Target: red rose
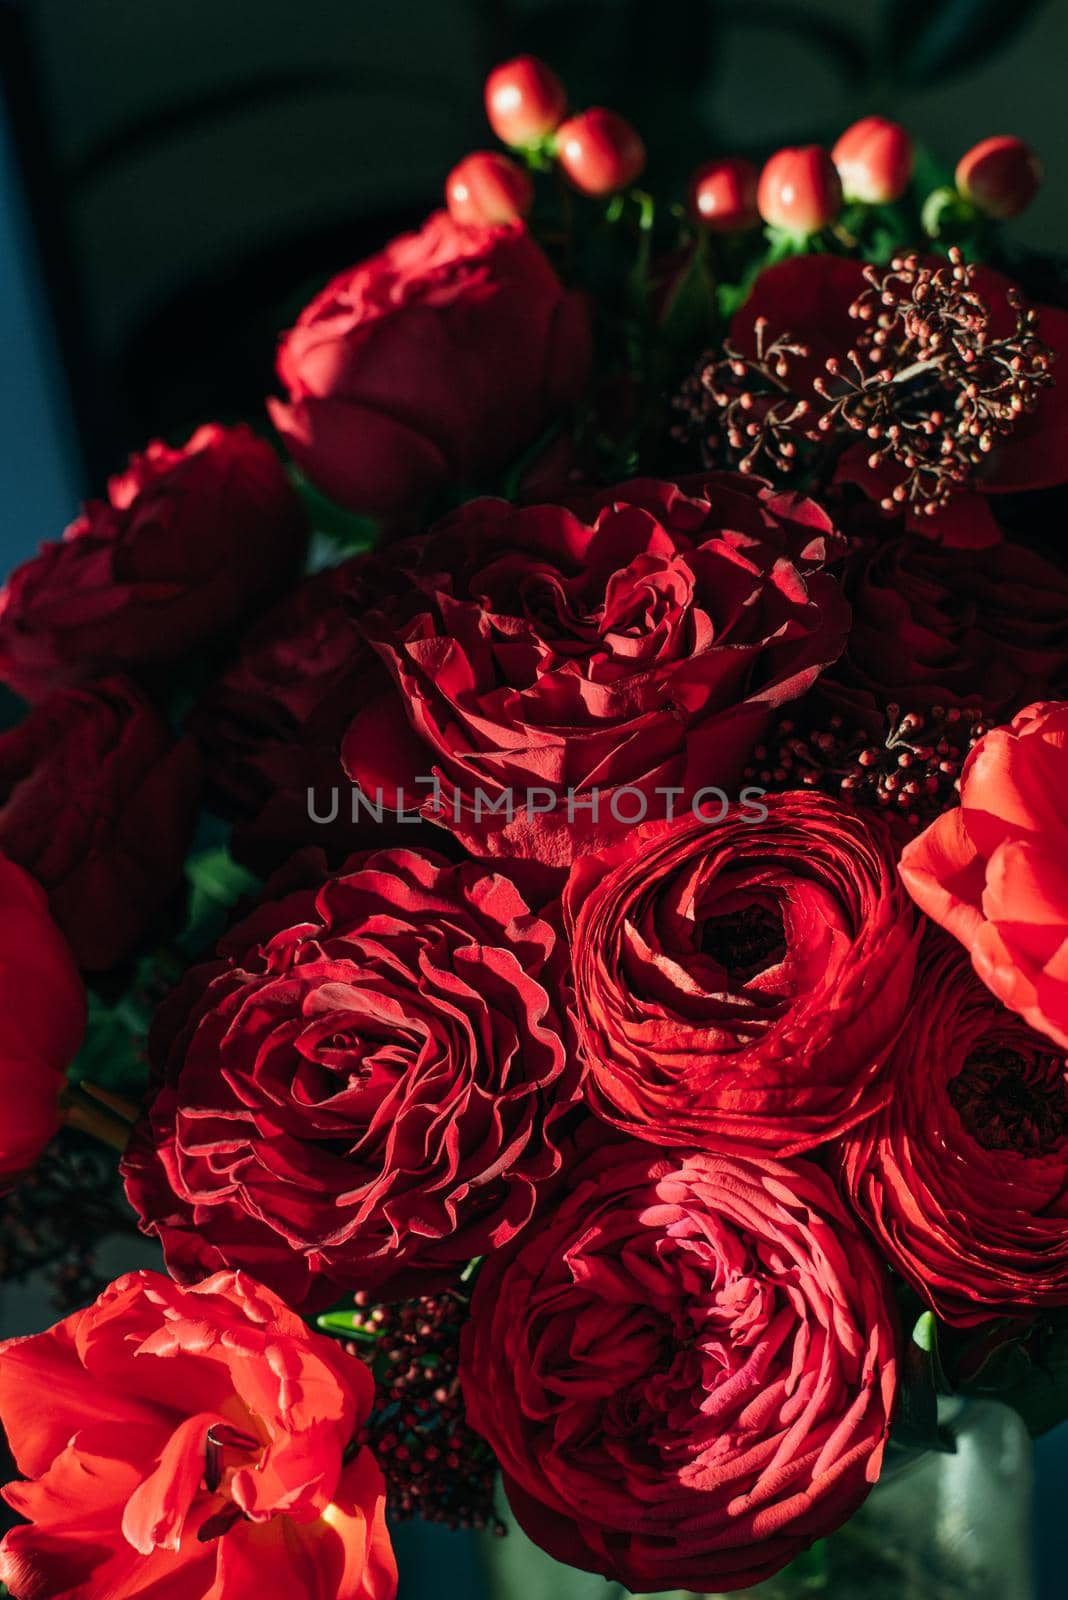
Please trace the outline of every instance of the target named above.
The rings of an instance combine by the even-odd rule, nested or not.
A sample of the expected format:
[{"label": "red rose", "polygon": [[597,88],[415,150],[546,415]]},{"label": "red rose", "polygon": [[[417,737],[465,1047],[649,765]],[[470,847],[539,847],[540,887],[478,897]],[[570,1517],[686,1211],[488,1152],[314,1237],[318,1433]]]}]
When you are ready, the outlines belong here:
[{"label": "red rose", "polygon": [[1068,1049],[1068,970],[1065,963],[1068,935],[1068,833],[1062,802],[1068,783],[1068,703],[1037,703],[1020,712],[1009,726],[993,729],[974,747],[960,775],[960,807],[944,813],[904,850],[899,868],[906,887],[921,909],[959,940],[969,952],[976,972],[997,998],[1063,1047]]},{"label": "red rose", "polygon": [[848,558],[842,582],[854,614],[844,653],[820,679],[817,695],[852,723],[881,729],[885,707],[894,703],[904,710],[925,712],[936,706],[976,706],[995,720],[1042,693],[1068,686],[1068,577],[1029,548],[1006,542],[970,552],[966,561],[957,551],[905,532],[889,538],[868,539]]},{"label": "red rose", "polygon": [[263,906],[224,942],[220,959],[190,972],[158,1017],[149,1044],[163,1081],[124,1160],[127,1192],[147,1231],[160,1234],[171,1270],[184,1278],[235,1261],[247,1263],[293,1305],[322,1306],[357,1288],[423,1293],[450,1282],[469,1259],[507,1241],[530,1218],[539,1188],[560,1169],[560,1121],[580,1096],[578,1067],[562,1036],[560,952],[552,928],[532,915],[513,884],[470,863],[453,867],[436,857],[395,850],[354,858],[343,875]]},{"label": "red rose", "polygon": [[195,822],[200,792],[200,761],[191,740],[174,741],[162,717],[138,688],[119,676],[83,688],[58,691],[32,709],[17,727],[0,735],[0,848],[30,871],[48,892],[52,913],[69,940],[81,967],[101,971],[130,956],[159,919],[166,903],[182,882],[183,864]]},{"label": "red rose", "polygon": [[0,1015],[3,1031],[0,1041],[0,1190],[31,1165],[60,1126],[59,1097],[68,1068],[80,1045],[86,1022],[86,998],[70,950],[50,916],[43,890],[19,867],[0,855]]},{"label": "red rose", "polygon": [[201,427],[181,450],[155,441],[109,484],[108,500],[90,503],[64,535],[14,571],[0,597],[0,678],[25,697],[35,700],[51,688],[113,670],[169,663],[212,640],[278,592],[300,563],[305,535],[303,511],[274,452],[246,428]]},{"label": "red rose", "polygon": [[277,369],[290,401],[268,400],[271,417],[300,467],[323,492],[344,505],[375,516],[394,516],[455,481],[472,482],[500,468],[535,440],[556,412],[580,398],[590,372],[591,344],[586,303],[566,290],[522,223],[490,227],[460,226],[443,211],[431,216],[419,232],[399,237],[378,254],[337,277],[307,306],[280,346]]},{"label": "red rose", "polygon": [[996,1001],[974,975],[960,947],[932,931],[919,964],[907,1024],[890,1058],[893,1094],[883,1109],[848,1135],[840,1155],[848,1198],[873,1234],[881,1252],[944,1321],[960,1326],[977,1325],[997,1316],[1017,1317],[1030,1308],[1068,1305],[1068,1072],[1063,1054]]},{"label": "red rose", "polygon": [[510,1504],[529,1535],[558,1560],[603,1574],[633,1590],[733,1591],[770,1576],[853,1514],[878,1477],[895,1391],[894,1325],[882,1267],[849,1220],[828,1177],[814,1165],[732,1150],[672,1157],[629,1142],[598,1150],[569,1175],[569,1195],[551,1215],[482,1265],[462,1348],[461,1371],[468,1418],[491,1444],[501,1463]]},{"label": "red rose", "polygon": [[738,1140],[788,1153],[819,1145],[878,1108],[890,1093],[885,1060],[905,1016],[914,961],[914,918],[897,881],[889,832],[879,818],[868,819],[821,795],[793,792],[766,796],[764,821],[738,809],[717,824],[691,816],[638,830],[626,844],[576,863],[566,889],[580,1044],[587,1066],[586,1096],[598,1115],[641,1138],[673,1146],[705,1146],[718,1140]]},{"label": "red rose", "polygon": [[220,1274],[186,1290],[159,1274],[143,1271],[117,1279],[96,1302],[41,1334],[0,1346],[0,1416],[23,1481],[7,1485],[3,1498],[29,1522],[8,1532],[0,1548],[0,1578],[20,1600],[244,1600],[253,1595],[278,1594],[317,1600],[394,1600],[397,1573],[385,1522],[383,1477],[368,1450],[353,1443],[372,1406],[373,1382],[366,1366],[327,1337],[313,1333],[281,1301],[243,1274]]},{"label": "red rose", "polygon": [[[737,475],[713,474],[678,485],[639,479],[567,506],[516,507],[495,499],[469,503],[427,535],[391,551],[395,597],[382,600],[362,624],[397,686],[358,712],[342,747],[345,769],[370,797],[415,807],[450,829],[474,854],[529,858],[556,867],[627,832],[637,818],[670,815],[706,785],[733,785],[777,707],[803,693],[842,647],[849,616],[836,584],[821,567],[841,543],[818,506]],[[434,773],[439,793],[418,785]]]}]

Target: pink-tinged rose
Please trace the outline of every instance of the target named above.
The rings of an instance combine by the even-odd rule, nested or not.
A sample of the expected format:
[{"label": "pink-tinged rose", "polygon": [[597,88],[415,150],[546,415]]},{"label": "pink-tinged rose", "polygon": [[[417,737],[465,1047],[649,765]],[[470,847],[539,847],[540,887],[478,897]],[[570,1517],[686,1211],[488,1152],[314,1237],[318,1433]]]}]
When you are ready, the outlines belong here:
[{"label": "pink-tinged rose", "polygon": [[272,419],[302,471],[329,497],[357,511],[378,517],[399,517],[448,484],[483,482],[533,443],[554,417],[581,397],[590,372],[591,340],[588,310],[582,297],[566,290],[522,223],[494,226],[460,225],[444,211],[433,214],[419,232],[400,236],[377,255],[339,275],[306,307],[279,347],[278,374],[288,399],[268,401]]},{"label": "pink-tinged rose", "polygon": [[1068,702],[1035,703],[1019,713],[1008,726],[993,729],[974,747],[961,772],[959,808],[944,813],[904,850],[899,868],[906,886],[919,907],[964,945],[980,978],[998,999],[1063,1048],[1068,1048],[1068,828],[1062,802],[1068,783]]},{"label": "pink-tinged rose", "polygon": [[14,570],[0,596],[0,679],[31,701],[56,687],[119,670],[137,672],[171,663],[216,640],[278,594],[301,565],[307,530],[301,506],[274,451],[246,428],[206,425],[178,450],[156,440],[109,484],[107,500],[91,502],[58,542],[45,544],[37,555]]},{"label": "pink-tinged rose", "polygon": [[703,1154],[666,1154],[628,1140],[598,1149],[570,1173],[568,1194],[543,1221],[482,1265],[461,1347],[461,1376],[468,1417],[499,1457],[510,1504],[529,1536],[561,1562],[602,1574],[634,1591],[733,1591],[766,1579],[853,1514],[878,1478],[896,1389],[895,1322],[884,1268],[848,1216],[829,1178],[815,1164],[726,1147]]},{"label": "pink-tinged rose", "polygon": [[0,1579],[19,1600],[249,1600],[252,1595],[298,1595],[309,1600],[394,1600],[397,1573],[386,1525],[383,1476],[369,1451],[355,1442],[372,1404],[373,1384],[368,1368],[327,1337],[314,1333],[276,1297],[244,1274],[223,1273],[182,1289],[160,1274],[144,1271],[117,1279],[94,1303],[41,1334],[0,1345],[0,1417],[23,1482],[8,1483],[3,1497],[27,1522],[8,1532],[0,1547]]}]

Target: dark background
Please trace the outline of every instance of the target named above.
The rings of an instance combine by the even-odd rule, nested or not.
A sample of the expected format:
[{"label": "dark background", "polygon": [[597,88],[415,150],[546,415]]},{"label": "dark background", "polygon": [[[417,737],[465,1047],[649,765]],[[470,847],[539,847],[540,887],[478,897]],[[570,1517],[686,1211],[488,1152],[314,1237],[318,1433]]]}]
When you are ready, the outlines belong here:
[{"label": "dark background", "polygon": [[[543,55],[566,77],[575,107],[596,101],[622,109],[646,135],[656,187],[678,182],[703,158],[731,150],[760,155],[778,143],[831,138],[855,117],[877,109],[899,117],[946,163],[987,133],[1017,132],[1042,153],[1050,181],[1013,236],[1037,248],[1068,250],[1068,159],[1065,155],[1067,0],[484,0],[0,0],[0,562],[5,570],[69,521],[75,504],[151,434],[179,435],[207,417],[260,416],[277,336],[314,286],[436,205],[446,169],[470,148],[494,144],[481,111],[481,79],[495,61],[526,48]],[[1063,1596],[1067,1554],[1068,1428],[1040,1444],[1037,1517],[1042,1600]],[[466,1545],[441,1533],[406,1549],[402,1600],[429,1594],[452,1600],[474,1593]],[[0,1290],[0,1332],[24,1332],[51,1319],[42,1298]]]}]

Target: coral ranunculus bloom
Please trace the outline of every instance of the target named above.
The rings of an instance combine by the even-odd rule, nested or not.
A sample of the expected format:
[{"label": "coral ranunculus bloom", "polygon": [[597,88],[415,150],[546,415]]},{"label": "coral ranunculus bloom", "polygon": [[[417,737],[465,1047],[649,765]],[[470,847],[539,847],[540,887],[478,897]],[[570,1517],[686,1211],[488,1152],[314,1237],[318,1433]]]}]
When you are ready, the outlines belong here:
[{"label": "coral ranunculus bloom", "polygon": [[1068,702],[1038,702],[1021,711],[1008,726],[993,729],[974,748],[964,766],[960,783],[961,806],[943,814],[903,851],[900,867],[902,878],[917,905],[965,946],[977,973],[996,997],[1063,1048],[1068,1048],[1068,825],[1063,804],[1068,785]]},{"label": "coral ranunculus bloom", "polygon": [[329,1338],[314,1333],[278,1299],[243,1274],[219,1274],[185,1290],[152,1271],[117,1279],[95,1302],[44,1333],[0,1345],[0,1417],[23,1482],[8,1483],[3,1497],[25,1519],[0,1544],[0,1578],[19,1600],[242,1600],[271,1595],[314,1600],[394,1600],[397,1573],[385,1521],[384,1478],[369,1451],[353,1444],[371,1406],[373,1381],[367,1367]]}]

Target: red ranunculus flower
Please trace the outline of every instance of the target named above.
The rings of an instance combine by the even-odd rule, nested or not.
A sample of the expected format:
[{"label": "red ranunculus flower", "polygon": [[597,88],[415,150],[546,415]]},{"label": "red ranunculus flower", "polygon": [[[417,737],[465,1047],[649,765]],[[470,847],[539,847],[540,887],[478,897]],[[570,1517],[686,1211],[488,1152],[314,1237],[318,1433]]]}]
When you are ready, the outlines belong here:
[{"label": "red ranunculus flower", "polygon": [[320,1306],[355,1288],[421,1292],[449,1283],[468,1260],[506,1241],[530,1218],[539,1188],[560,1170],[561,1120],[581,1094],[577,1061],[563,1037],[561,951],[550,925],[534,917],[512,883],[469,862],[453,868],[436,856],[386,851],[352,859],[343,875],[263,906],[222,944],[220,960],[193,970],[158,1015],[149,1044],[163,1081],[125,1158],[126,1189],[147,1230],[160,1234],[171,1270],[184,1278],[231,1262],[245,1262],[292,1304]]},{"label": "red ranunculus flower", "polygon": [[0,854],[0,1137],[0,1190],[32,1164],[60,1125],[59,1098],[67,1069],[79,1048],[86,1023],[86,998],[70,950],[50,916],[44,891],[26,872]]},{"label": "red ranunculus flower", "polygon": [[908,1022],[891,1056],[892,1097],[878,1114],[850,1132],[841,1150],[846,1193],[885,1256],[945,1322],[966,1327],[1033,1308],[1068,1305],[1068,1074],[1064,1054],[998,1003],[973,973],[961,948],[931,929],[918,966]]},{"label": "red ranunculus flower", "polygon": [[[868,288],[862,262],[825,255],[807,255],[788,260],[764,271],[730,327],[730,343],[746,357],[756,354],[759,325],[764,348],[783,335],[806,350],[805,356],[789,358],[789,385],[818,415],[855,375],[848,356],[867,320],[850,317],[850,307]],[[972,491],[962,491],[934,515],[908,515],[913,530],[952,546],[977,548],[997,542],[1001,531],[985,497],[999,492],[1044,487],[1062,482],[1068,473],[1068,390],[1061,369],[1068,354],[1068,313],[1045,305],[1039,309],[1038,337],[1055,352],[1054,382],[1040,393],[1035,409],[1017,420],[1008,436],[996,444]],[[876,502],[891,494],[907,474],[893,459],[874,469],[868,460],[876,446],[860,432],[855,443],[845,451],[838,466],[837,481],[857,483]],[[975,267],[971,287],[991,312],[990,336],[1008,335],[1016,318],[1008,300],[1013,284],[991,268]],[[919,401],[933,412],[952,409],[952,396],[940,401],[934,390]],[[839,363],[841,378],[828,378],[827,360]],[[826,378],[829,393],[820,393],[813,382]],[[911,355],[904,345],[900,362],[907,364]],[[884,355],[888,368],[895,358]]]},{"label": "red ranunculus flower", "polygon": [[104,970],[130,955],[159,919],[167,900],[181,884],[184,860],[193,830],[200,793],[200,760],[191,740],[174,741],[162,717],[142,692],[126,679],[114,677],[86,687],[58,691],[32,709],[17,727],[0,735],[0,849],[31,871],[48,892],[52,913],[69,940],[80,966],[91,971]]},{"label": "red ranunculus flower", "polygon": [[0,1578],[20,1600],[242,1600],[267,1594],[314,1600],[394,1600],[396,1568],[385,1523],[383,1478],[370,1452],[353,1444],[371,1406],[373,1383],[367,1367],[332,1340],[312,1332],[282,1302],[245,1275],[221,1273],[186,1290],[147,1270],[117,1279],[96,1301],[44,1333],[0,1345],[0,1416],[19,1470],[29,1481],[8,1484],[3,1498],[30,1522],[9,1532],[0,1546]]},{"label": "red ranunculus flower", "polygon": [[771,1146],[781,1154],[815,1147],[874,1111],[890,1094],[886,1057],[904,1019],[915,956],[914,917],[896,879],[894,852],[885,825],[815,793],[767,795],[763,821],[739,808],[719,824],[691,816],[637,830],[627,842],[575,864],[566,891],[581,1049],[587,1065],[586,1097],[598,1115],[641,1138],[672,1146],[704,1146],[724,1139]]},{"label": "red ranunculus flower", "polygon": [[0,595],[0,679],[31,700],[53,688],[118,668],[139,668],[172,662],[218,636],[278,592],[300,564],[306,529],[300,504],[275,453],[247,429],[206,425],[179,450],[155,441],[109,484],[108,500],[90,503],[64,535],[14,571]]},{"label": "red ranunculus flower", "polygon": [[955,550],[903,531],[887,539],[867,538],[848,558],[841,582],[854,614],[844,653],[820,679],[817,694],[854,725],[883,727],[882,711],[892,703],[905,711],[924,712],[938,706],[975,706],[995,721],[1040,694],[1068,687],[1068,577],[1036,552],[1008,541],[970,552],[966,560]]},{"label": "red ranunculus flower", "polygon": [[849,1218],[828,1177],[813,1164],[730,1150],[671,1157],[629,1141],[596,1151],[571,1172],[569,1194],[553,1214],[482,1265],[462,1349],[461,1372],[468,1415],[501,1460],[509,1501],[528,1534],[560,1561],[602,1573],[636,1591],[733,1591],[768,1577],[852,1515],[877,1479],[895,1393],[895,1330],[882,1267]]},{"label": "red ranunculus flower", "polygon": [[[741,475],[713,474],[675,484],[637,479],[574,504],[516,508],[500,500],[472,501],[423,537],[392,551],[394,591],[362,623],[397,686],[356,715],[342,749],[346,770],[370,796],[414,807],[450,828],[474,854],[528,858],[556,867],[623,834],[640,817],[671,815],[706,785],[733,785],[777,707],[803,693],[842,648],[849,612],[823,562],[841,546],[825,514],[812,502],[777,493]],[[434,775],[439,791],[418,786]]]},{"label": "red ranunculus flower", "polygon": [[974,747],[961,773],[959,807],[944,813],[903,851],[900,868],[906,887],[921,909],[958,939],[970,953],[975,970],[995,996],[1064,1048],[1068,1046],[1068,829],[1062,802],[1068,785],[1068,703],[1031,704],[1006,727],[994,728]]},{"label": "red ranunculus flower", "polygon": [[289,402],[268,401],[271,416],[300,467],[326,494],[344,505],[375,516],[397,516],[453,481],[475,481],[503,466],[534,441],[556,412],[580,398],[590,371],[591,341],[586,302],[565,289],[523,224],[463,227],[439,211],[417,233],[401,236],[372,258],[338,276],[307,306],[280,346],[277,369]]}]

